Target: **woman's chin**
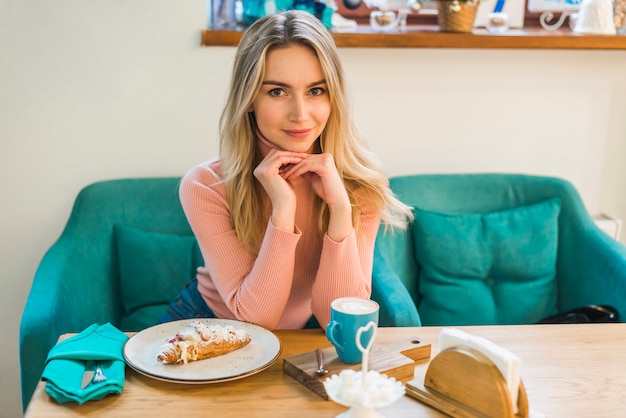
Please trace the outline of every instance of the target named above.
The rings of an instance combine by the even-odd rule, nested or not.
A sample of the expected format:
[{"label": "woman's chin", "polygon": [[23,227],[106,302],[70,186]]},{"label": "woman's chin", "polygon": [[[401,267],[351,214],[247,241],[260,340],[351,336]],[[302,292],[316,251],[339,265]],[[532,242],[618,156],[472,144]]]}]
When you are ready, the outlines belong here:
[{"label": "woman's chin", "polygon": [[314,145],[303,145],[293,144],[289,144],[284,147],[280,148],[286,151],[298,153],[305,153],[309,154],[313,153],[314,149]]}]

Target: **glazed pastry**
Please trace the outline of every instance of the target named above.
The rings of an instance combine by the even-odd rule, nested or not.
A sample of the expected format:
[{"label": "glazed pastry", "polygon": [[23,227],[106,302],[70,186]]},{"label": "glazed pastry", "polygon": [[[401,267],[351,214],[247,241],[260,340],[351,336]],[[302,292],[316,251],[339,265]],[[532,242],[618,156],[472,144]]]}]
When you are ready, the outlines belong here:
[{"label": "glazed pastry", "polygon": [[157,360],[162,363],[181,364],[185,364],[191,361],[201,360],[225,354],[236,350],[250,343],[251,339],[250,335],[243,329],[236,329],[230,325],[224,326],[218,324],[208,325],[196,320],[194,320],[185,328],[180,331],[163,345],[157,355]]}]

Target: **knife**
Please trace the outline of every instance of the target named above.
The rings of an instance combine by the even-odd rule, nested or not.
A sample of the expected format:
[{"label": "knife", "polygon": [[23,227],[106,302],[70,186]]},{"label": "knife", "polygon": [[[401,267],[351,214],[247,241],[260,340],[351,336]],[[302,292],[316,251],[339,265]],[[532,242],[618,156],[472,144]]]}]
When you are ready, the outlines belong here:
[{"label": "knife", "polygon": [[93,378],[95,371],[95,363],[93,360],[89,360],[85,362],[85,369],[82,376],[81,386],[81,390],[87,387],[91,382]]}]

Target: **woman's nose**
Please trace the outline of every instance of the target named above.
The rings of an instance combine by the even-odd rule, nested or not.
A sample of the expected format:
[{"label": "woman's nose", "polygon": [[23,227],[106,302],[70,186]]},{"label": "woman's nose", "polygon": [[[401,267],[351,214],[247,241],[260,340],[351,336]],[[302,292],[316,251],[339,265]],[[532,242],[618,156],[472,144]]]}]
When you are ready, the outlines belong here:
[{"label": "woman's nose", "polygon": [[308,113],[309,109],[305,99],[297,97],[293,99],[290,111],[290,120],[293,122],[298,122],[305,121],[308,117]]}]

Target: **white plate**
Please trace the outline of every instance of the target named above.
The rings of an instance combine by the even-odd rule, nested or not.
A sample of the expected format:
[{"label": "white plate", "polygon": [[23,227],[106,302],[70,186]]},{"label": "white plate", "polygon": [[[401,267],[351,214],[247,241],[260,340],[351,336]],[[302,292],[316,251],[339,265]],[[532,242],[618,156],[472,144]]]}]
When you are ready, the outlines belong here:
[{"label": "white plate", "polygon": [[234,320],[201,318],[196,320],[209,325],[218,324],[223,326],[230,325],[238,329],[245,329],[251,335],[251,342],[245,346],[227,354],[207,359],[190,362],[184,365],[170,364],[163,364],[157,361],[157,355],[161,347],[166,341],[188,325],[193,320],[180,320],[157,325],[138,332],[127,341],[124,347],[124,356],[127,364],[132,368],[140,373],[153,378],[172,382],[197,384],[221,382],[238,379],[255,374],[269,367],[278,359],[282,349],[280,341],[273,333],[257,325]]}]

